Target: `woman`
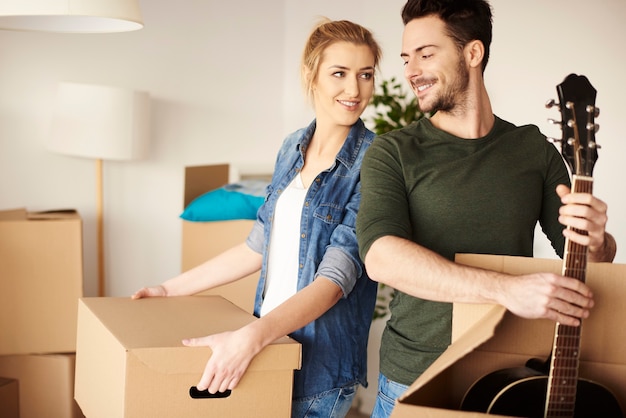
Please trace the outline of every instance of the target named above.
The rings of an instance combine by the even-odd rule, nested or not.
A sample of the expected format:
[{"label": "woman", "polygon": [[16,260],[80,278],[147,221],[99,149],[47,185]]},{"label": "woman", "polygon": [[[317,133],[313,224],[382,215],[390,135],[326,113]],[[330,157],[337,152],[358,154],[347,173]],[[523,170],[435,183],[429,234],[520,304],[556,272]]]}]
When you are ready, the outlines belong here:
[{"label": "woman", "polygon": [[210,346],[212,353],[197,388],[213,393],[235,388],[251,361],[266,345],[287,334],[302,344],[302,370],[295,371],[292,416],[344,417],[349,409],[359,383],[366,385],[366,357],[368,333],[376,297],[376,285],[368,278],[359,257],[355,229],[356,216],[360,201],[360,167],[362,158],[375,135],[364,126],[360,117],[370,100],[374,90],[374,76],[382,51],[368,30],[352,22],[323,20],[311,33],[303,53],[301,74],[305,92],[312,102],[316,116],[310,125],[289,135],[279,151],[272,180],[254,226],[246,241],[197,267],[156,287],[142,288],[132,298],[187,295],[240,279],[260,269],[261,273],[255,301],[255,313],[260,319],[238,330],[182,341],[186,346]]}]

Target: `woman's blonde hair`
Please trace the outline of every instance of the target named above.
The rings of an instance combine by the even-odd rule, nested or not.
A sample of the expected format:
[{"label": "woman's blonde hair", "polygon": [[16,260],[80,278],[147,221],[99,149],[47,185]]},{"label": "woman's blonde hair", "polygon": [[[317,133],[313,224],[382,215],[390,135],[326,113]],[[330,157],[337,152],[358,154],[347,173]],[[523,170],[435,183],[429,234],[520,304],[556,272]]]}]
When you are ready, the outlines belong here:
[{"label": "woman's blonde hair", "polygon": [[353,22],[345,20],[333,21],[327,18],[323,18],[312,31],[308,39],[303,52],[301,66],[301,79],[305,95],[310,99],[312,96],[313,86],[318,74],[321,57],[326,48],[332,44],[338,42],[348,42],[358,45],[364,45],[369,47],[374,57],[374,67],[377,68],[382,55],[381,49],[369,30]]}]

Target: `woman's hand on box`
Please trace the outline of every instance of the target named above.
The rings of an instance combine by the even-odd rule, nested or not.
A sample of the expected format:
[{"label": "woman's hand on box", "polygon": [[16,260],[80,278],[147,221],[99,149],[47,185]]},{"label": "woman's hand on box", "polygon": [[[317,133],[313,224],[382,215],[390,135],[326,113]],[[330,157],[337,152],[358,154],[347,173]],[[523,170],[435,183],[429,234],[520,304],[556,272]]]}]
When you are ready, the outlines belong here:
[{"label": "woman's hand on box", "polygon": [[131,297],[133,299],[138,299],[152,297],[167,297],[167,292],[163,285],[159,285],[157,286],[149,287],[145,287],[140,289],[134,293]]},{"label": "woman's hand on box", "polygon": [[183,344],[190,347],[206,346],[212,350],[211,356],[208,360],[200,381],[196,386],[199,391],[207,390],[211,393],[224,392],[235,388],[243,376],[253,358],[263,349],[263,344],[255,337],[253,327],[244,327],[234,331],[230,331],[198,338],[183,339]]}]

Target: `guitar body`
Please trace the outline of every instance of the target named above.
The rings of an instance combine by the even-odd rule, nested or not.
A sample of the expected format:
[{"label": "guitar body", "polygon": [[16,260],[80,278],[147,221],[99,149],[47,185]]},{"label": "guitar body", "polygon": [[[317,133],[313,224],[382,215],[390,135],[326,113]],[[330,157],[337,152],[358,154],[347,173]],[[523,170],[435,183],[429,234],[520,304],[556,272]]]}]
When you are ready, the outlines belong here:
[{"label": "guitar body", "polygon": [[[548,386],[548,376],[529,367],[518,367],[495,371],[481,378],[469,389],[464,398],[461,405],[461,410],[480,412],[491,414],[524,417],[544,417],[546,398]],[[592,417],[615,418],[622,418],[623,416],[620,406],[613,394],[602,385],[586,379],[578,379],[577,386],[574,418]]]}]

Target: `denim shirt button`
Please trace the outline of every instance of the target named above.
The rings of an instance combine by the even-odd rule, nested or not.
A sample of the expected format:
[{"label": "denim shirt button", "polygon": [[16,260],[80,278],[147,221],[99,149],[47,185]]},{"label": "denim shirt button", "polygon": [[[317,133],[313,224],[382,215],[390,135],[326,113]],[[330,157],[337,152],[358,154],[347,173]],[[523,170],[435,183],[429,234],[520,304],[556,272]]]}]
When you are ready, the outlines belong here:
[{"label": "denim shirt button", "polygon": [[302,239],[306,238],[306,234],[304,233],[302,233],[301,236],[301,238],[304,238]]}]

